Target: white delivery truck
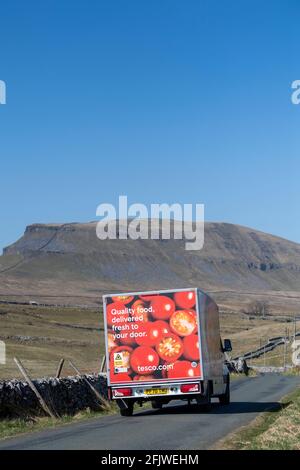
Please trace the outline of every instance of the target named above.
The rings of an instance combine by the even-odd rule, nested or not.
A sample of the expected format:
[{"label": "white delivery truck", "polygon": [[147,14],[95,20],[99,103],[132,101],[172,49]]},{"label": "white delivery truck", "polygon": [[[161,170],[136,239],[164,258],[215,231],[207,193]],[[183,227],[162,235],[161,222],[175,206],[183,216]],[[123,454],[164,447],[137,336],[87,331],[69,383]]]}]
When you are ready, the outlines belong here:
[{"label": "white delivery truck", "polygon": [[210,406],[212,397],[218,397],[221,404],[228,404],[230,400],[230,385],[229,372],[224,363],[224,351],[231,351],[230,340],[221,341],[220,335],[218,307],[212,299],[198,288],[186,288],[180,289],[103,295],[103,303],[109,398],[117,402],[122,416],[132,416],[135,402],[141,405],[150,400],[153,408],[159,408],[173,400],[195,400],[199,406],[208,409]]}]

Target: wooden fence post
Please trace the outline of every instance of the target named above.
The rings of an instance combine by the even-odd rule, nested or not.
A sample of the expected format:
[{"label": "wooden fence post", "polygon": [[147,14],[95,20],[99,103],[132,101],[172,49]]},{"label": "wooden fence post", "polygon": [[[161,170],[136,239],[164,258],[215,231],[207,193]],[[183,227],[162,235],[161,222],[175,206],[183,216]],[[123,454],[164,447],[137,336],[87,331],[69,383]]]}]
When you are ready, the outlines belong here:
[{"label": "wooden fence post", "polygon": [[19,359],[15,357],[14,360],[29,386],[36,396],[41,406],[46,413],[47,414],[51,417],[55,419],[56,419],[56,417],[50,409],[37,389],[33,383],[27,372]]},{"label": "wooden fence post", "polygon": [[103,397],[102,397],[92,384],[88,381],[86,377],[80,373],[80,372],[76,367],[70,360],[69,362],[70,366],[74,369],[79,376],[84,380],[93,392],[97,398],[100,403],[107,409],[110,409],[110,406],[108,401]]},{"label": "wooden fence post", "polygon": [[104,372],[106,365],[106,357],[107,356],[103,355],[101,363],[100,370],[101,373]]},{"label": "wooden fence post", "polygon": [[60,361],[60,362],[58,366],[56,374],[56,378],[60,378],[60,377],[63,367],[65,359],[63,357]]}]

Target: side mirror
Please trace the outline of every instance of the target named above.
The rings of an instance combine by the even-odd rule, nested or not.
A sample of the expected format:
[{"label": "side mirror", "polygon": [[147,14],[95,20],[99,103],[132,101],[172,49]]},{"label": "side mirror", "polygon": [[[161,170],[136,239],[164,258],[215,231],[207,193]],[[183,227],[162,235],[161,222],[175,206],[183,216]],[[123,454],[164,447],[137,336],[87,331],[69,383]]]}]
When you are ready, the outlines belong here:
[{"label": "side mirror", "polygon": [[232,347],[231,340],[229,339],[224,339],[224,346],[223,351],[226,352],[230,352],[232,351]]}]

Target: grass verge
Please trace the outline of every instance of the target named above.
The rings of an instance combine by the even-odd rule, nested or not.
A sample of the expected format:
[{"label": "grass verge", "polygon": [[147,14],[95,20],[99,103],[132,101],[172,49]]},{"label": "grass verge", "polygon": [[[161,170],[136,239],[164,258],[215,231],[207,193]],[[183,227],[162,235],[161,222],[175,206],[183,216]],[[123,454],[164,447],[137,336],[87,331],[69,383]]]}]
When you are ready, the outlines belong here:
[{"label": "grass verge", "polygon": [[[244,377],[245,379],[246,375],[242,373],[230,372],[230,379],[231,381],[239,379]],[[259,373],[253,369],[250,368],[247,377],[255,377],[259,375]]]},{"label": "grass verge", "polygon": [[68,424],[71,424],[93,418],[97,418],[109,415],[116,414],[118,411],[118,406],[112,402],[110,410],[106,411],[94,411],[87,409],[80,412],[73,416],[65,415],[58,419],[53,419],[49,417],[43,417],[8,419],[0,420],[0,439],[4,439],[17,436],[17,435],[35,432],[58,427]]},{"label": "grass verge", "polygon": [[300,388],[299,388],[291,394],[285,397],[281,402],[280,409],[276,412],[267,412],[255,419],[253,423],[248,426],[237,431],[215,445],[214,449],[254,450],[300,450]]},{"label": "grass verge", "polygon": [[[58,419],[53,419],[49,417],[36,417],[21,419],[22,418],[14,419],[0,419],[0,440],[24,434],[41,431],[69,424],[72,424],[94,418],[99,418],[110,415],[118,414],[119,410],[118,405],[114,402],[110,402],[110,406],[109,410],[95,411],[88,409],[82,411],[73,416],[65,415]],[[142,408],[139,408],[137,404],[135,407],[135,412],[152,408],[150,402],[144,403]]]}]

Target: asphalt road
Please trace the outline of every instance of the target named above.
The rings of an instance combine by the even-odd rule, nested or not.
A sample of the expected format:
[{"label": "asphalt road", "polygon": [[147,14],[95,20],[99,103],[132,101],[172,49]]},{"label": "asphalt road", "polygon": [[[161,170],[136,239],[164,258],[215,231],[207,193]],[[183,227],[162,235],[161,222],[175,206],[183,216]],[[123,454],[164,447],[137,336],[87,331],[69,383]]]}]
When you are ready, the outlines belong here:
[{"label": "asphalt road", "polygon": [[267,410],[278,408],[278,401],[285,395],[300,385],[300,378],[295,376],[282,376],[278,374],[267,374],[263,376],[239,379],[232,382],[231,391],[232,404],[223,407],[217,403],[213,405],[212,411],[205,413],[198,411],[196,406],[189,406],[176,401],[160,410],[150,410],[142,411],[138,406],[133,417],[126,418],[116,415],[92,419],[79,423],[64,426],[54,429],[6,440],[0,442],[0,449],[50,449],[61,449],[148,450],[179,449],[189,450],[194,449],[206,449],[235,429],[248,423],[259,414]]}]

